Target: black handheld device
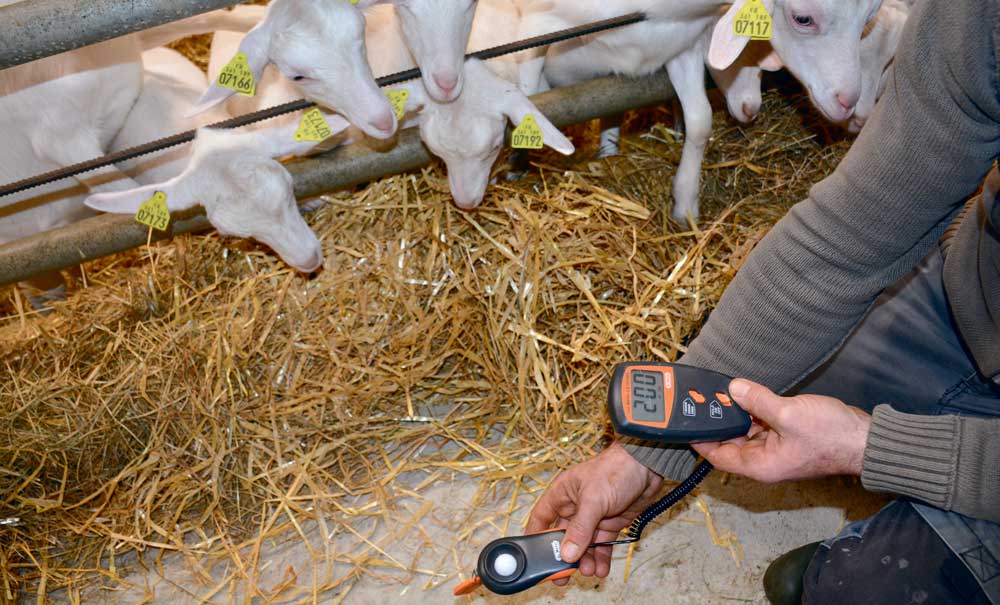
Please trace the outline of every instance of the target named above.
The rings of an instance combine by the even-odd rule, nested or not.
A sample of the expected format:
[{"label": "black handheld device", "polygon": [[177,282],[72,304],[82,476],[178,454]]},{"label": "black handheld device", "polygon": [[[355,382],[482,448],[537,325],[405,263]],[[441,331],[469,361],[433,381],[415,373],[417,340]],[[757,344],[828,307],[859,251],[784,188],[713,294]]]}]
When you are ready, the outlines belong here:
[{"label": "black handheld device", "polygon": [[608,409],[615,431],[620,435],[656,442],[683,444],[724,440],[746,435],[751,425],[751,417],[734,403],[727,390],[732,378],[716,372],[686,365],[660,362],[630,362],[617,365],[614,369],[608,394]]},{"label": "black handheld device", "polygon": [[491,542],[480,552],[475,575],[455,588],[454,595],[467,594],[482,585],[497,594],[508,595],[517,593],[543,582],[568,577],[577,570],[579,563],[567,563],[561,558],[560,546],[566,532],[562,528],[532,534],[501,538]]}]

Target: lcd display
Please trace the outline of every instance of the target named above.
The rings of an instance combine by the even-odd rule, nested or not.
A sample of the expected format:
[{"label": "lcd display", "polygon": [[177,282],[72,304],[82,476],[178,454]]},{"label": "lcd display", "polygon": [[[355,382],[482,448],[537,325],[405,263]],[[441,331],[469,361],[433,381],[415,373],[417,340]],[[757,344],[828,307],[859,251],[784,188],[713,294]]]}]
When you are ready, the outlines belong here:
[{"label": "lcd display", "polygon": [[663,373],[658,372],[635,370],[631,372],[631,400],[633,420],[637,422],[650,422],[661,423],[665,421],[665,415]]}]

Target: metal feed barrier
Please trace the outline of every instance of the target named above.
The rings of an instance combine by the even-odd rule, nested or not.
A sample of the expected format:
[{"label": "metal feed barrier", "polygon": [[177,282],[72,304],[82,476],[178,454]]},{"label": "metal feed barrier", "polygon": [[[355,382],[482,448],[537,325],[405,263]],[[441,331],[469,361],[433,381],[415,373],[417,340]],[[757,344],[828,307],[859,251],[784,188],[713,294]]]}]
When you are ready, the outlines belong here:
[{"label": "metal feed barrier", "polygon": [[[6,47],[0,51],[0,67],[6,67],[234,4],[225,0],[33,0],[0,9],[0,30]],[[34,235],[0,246],[0,285],[13,283],[39,274],[63,269],[146,244],[149,230],[125,215],[100,215],[63,228]],[[286,165],[294,178],[296,196],[301,199],[360,184],[427,165],[432,160],[414,127],[400,132],[397,145],[385,152],[375,152],[361,145],[349,145],[312,157],[295,160]],[[665,70],[642,78],[605,77],[533,96],[534,103],[553,123],[560,127],[618,114],[626,110],[653,105],[669,97],[673,91]],[[154,233],[153,241],[211,228],[203,213],[194,211],[175,215],[167,233]],[[21,29],[25,22],[45,23],[48,30],[42,35],[29,34],[34,28]],[[24,48],[10,49],[23,42]]]}]

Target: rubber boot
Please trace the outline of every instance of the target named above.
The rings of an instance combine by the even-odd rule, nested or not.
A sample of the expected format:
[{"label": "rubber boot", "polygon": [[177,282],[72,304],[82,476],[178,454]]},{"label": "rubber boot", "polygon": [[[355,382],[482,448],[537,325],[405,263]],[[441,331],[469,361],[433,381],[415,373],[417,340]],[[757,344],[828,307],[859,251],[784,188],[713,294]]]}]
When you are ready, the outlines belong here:
[{"label": "rubber boot", "polygon": [[802,603],[804,573],[821,543],[817,542],[799,547],[780,556],[771,563],[766,570],[763,579],[763,583],[766,597],[772,605],[798,605]]}]

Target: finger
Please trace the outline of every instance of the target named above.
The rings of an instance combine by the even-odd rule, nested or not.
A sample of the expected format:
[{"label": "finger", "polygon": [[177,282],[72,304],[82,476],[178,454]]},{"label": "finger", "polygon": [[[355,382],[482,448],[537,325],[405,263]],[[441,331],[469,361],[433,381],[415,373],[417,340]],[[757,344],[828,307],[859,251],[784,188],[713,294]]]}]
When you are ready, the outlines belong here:
[{"label": "finger", "polygon": [[610,546],[602,546],[594,549],[595,571],[595,575],[602,578],[607,577],[610,571],[611,563],[611,556],[612,550]]},{"label": "finger", "polygon": [[592,497],[583,497],[579,503],[578,509],[569,522],[566,535],[561,545],[561,552],[564,560],[571,563],[577,561],[588,547],[599,524],[607,512],[603,504],[604,499],[593,494]]},{"label": "finger", "polygon": [[765,386],[743,379],[734,379],[729,386],[729,391],[741,408],[751,415],[771,426],[775,426],[780,410],[788,404],[788,400],[775,394]]},{"label": "finger", "polygon": [[734,473],[751,477],[755,477],[761,469],[764,440],[752,440],[740,445],[728,443],[724,444],[705,455],[705,457],[713,466],[722,471]]},{"label": "finger", "polygon": [[594,557],[589,550],[580,558],[579,573],[584,576],[594,576],[596,565]]},{"label": "finger", "polygon": [[[693,449],[700,455],[708,459],[710,453],[714,451],[723,445],[728,444],[736,445],[741,447],[746,441],[748,437],[741,437],[723,442],[707,442],[691,444]],[[753,424],[748,435],[752,439],[753,429]]]}]

